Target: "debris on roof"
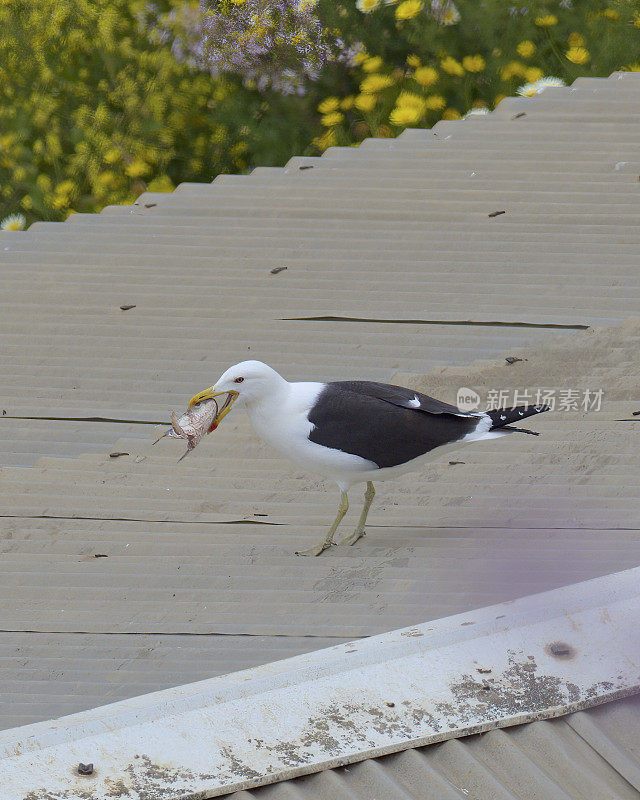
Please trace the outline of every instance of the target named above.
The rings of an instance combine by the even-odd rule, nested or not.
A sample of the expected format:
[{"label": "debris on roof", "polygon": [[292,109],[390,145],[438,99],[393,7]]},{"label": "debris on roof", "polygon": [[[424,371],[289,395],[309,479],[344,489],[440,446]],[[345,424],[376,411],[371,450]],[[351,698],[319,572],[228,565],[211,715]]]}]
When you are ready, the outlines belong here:
[{"label": "debris on roof", "polygon": [[221,796],[229,800],[390,800],[530,800],[592,800],[605,797],[611,800],[637,800],[640,789],[640,694],[555,719],[528,723],[400,752],[262,787]]}]

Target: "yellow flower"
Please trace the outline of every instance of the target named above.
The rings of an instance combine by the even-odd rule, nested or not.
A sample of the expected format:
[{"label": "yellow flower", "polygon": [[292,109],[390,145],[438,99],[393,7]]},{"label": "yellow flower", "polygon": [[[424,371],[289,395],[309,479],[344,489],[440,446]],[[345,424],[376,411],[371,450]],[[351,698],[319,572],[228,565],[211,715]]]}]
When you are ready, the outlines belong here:
[{"label": "yellow flower", "polygon": [[235,6],[240,6],[245,4],[247,0],[231,0],[232,4],[237,5]]},{"label": "yellow flower", "polygon": [[332,127],[338,124],[344,120],[344,115],[339,112],[335,112],[324,115],[321,119],[322,126],[328,127]]},{"label": "yellow flower", "polygon": [[396,106],[399,108],[412,108],[418,111],[420,116],[426,109],[425,99],[421,96],[410,92],[401,92],[396,100]]},{"label": "yellow flower", "polygon": [[333,146],[337,144],[337,139],[334,130],[328,130],[320,137],[314,138],[312,142],[320,151],[324,151],[329,147]]},{"label": "yellow flower", "polygon": [[616,9],[608,8],[601,13],[603,17],[612,21],[617,21],[620,17],[619,13]]},{"label": "yellow flower", "polygon": [[419,13],[423,6],[421,0],[404,0],[396,7],[395,14],[397,20],[406,20],[414,18]]},{"label": "yellow flower", "polygon": [[318,111],[322,114],[327,114],[338,110],[340,103],[339,98],[331,96],[324,99],[318,106]]},{"label": "yellow flower", "polygon": [[370,73],[378,71],[383,65],[383,59],[379,56],[375,56],[373,57],[369,57],[362,65],[362,69],[366,72]]},{"label": "yellow flower", "polygon": [[445,98],[440,95],[429,95],[425,100],[425,105],[427,109],[436,111],[444,109],[446,106],[446,102]]},{"label": "yellow flower", "polygon": [[567,41],[570,47],[583,47],[585,44],[585,39],[581,34],[576,32],[572,32],[568,37]]},{"label": "yellow flower", "polygon": [[357,9],[363,13],[370,13],[376,9],[380,5],[380,0],[357,0],[356,5]]},{"label": "yellow flower", "polygon": [[538,80],[543,77],[544,73],[540,68],[536,67],[530,67],[525,70],[524,76],[527,81],[532,83]]},{"label": "yellow flower", "polygon": [[456,109],[450,108],[446,108],[443,113],[442,118],[445,120],[458,120],[462,118],[460,113]]},{"label": "yellow flower", "polygon": [[415,68],[420,67],[421,63],[421,62],[420,58],[416,55],[409,55],[406,60],[406,63],[410,66]]},{"label": "yellow flower", "polygon": [[51,198],[50,203],[51,207],[55,210],[60,211],[65,208],[69,206],[69,199],[67,195],[55,195]]},{"label": "yellow flower", "polygon": [[421,116],[419,109],[409,106],[398,106],[392,110],[389,119],[392,124],[399,126],[404,126],[417,123]]},{"label": "yellow flower", "polygon": [[96,177],[95,182],[99,187],[108,188],[113,185],[115,176],[114,172],[106,171],[101,173]]},{"label": "yellow flower", "polygon": [[418,67],[415,71],[413,76],[416,81],[423,86],[427,87],[432,85],[438,80],[438,74],[437,70],[429,66],[422,67]]},{"label": "yellow flower", "polygon": [[[175,188],[171,179],[166,175],[160,175],[152,180],[147,187],[148,191],[157,192],[172,192]],[[243,142],[238,144],[244,144]]]},{"label": "yellow flower", "polygon": [[349,95],[340,101],[340,108],[344,110],[350,110],[354,105],[355,99],[353,95]]},{"label": "yellow flower", "polygon": [[450,56],[446,56],[441,62],[441,67],[447,74],[460,77],[464,75],[464,68],[457,60]]},{"label": "yellow flower", "polygon": [[500,102],[506,98],[506,95],[502,94],[498,94],[494,99],[494,108],[498,106]]},{"label": "yellow flower", "polygon": [[634,14],[633,19],[633,25],[638,28],[640,28],[640,11],[636,11]]},{"label": "yellow flower", "polygon": [[387,88],[393,84],[392,79],[388,76],[381,74],[373,74],[368,76],[361,82],[360,87],[361,92],[366,93],[375,93]]},{"label": "yellow flower", "polygon": [[[231,156],[235,158],[243,154],[248,150],[248,146],[246,141],[240,140],[234,144],[230,147],[229,152]],[[153,182],[162,180],[162,175],[161,177],[155,178]]]},{"label": "yellow flower", "polygon": [[43,174],[39,174],[36,179],[36,184],[41,191],[46,192],[51,191],[52,185],[51,178],[47,175]]},{"label": "yellow flower", "polygon": [[374,94],[359,94],[355,99],[355,104],[356,108],[364,112],[368,112],[372,111],[375,106],[377,102],[377,96]]},{"label": "yellow flower", "polygon": [[354,55],[352,61],[355,66],[358,66],[365,62],[369,57],[367,53],[363,51],[364,52],[359,52]]},{"label": "yellow flower", "polygon": [[527,66],[517,61],[512,61],[502,68],[500,73],[502,80],[507,81],[514,77],[524,77],[527,69]]},{"label": "yellow flower", "polygon": [[477,73],[482,71],[486,68],[486,63],[484,59],[480,54],[465,56],[462,60],[462,64],[465,70],[472,73]]},{"label": "yellow flower", "polygon": [[532,41],[528,40],[524,40],[518,44],[516,49],[519,55],[524,58],[529,58],[535,53],[536,49],[536,45]]},{"label": "yellow flower", "polygon": [[55,193],[61,196],[66,196],[74,192],[76,188],[74,181],[70,179],[67,179],[60,182],[54,189]]},{"label": "yellow flower", "polygon": [[640,72],[640,63],[636,62],[634,62],[623,68],[624,70],[632,72]]},{"label": "yellow flower", "polygon": [[111,148],[106,151],[103,157],[105,163],[111,164],[117,162],[121,157],[121,151],[117,148]]},{"label": "yellow flower", "polygon": [[587,49],[583,47],[571,47],[565,55],[567,59],[576,64],[580,65],[584,64],[588,62],[590,58],[590,55]]},{"label": "yellow flower", "polygon": [[141,159],[134,159],[125,169],[125,173],[131,178],[136,179],[140,178],[150,171],[150,166],[146,162]]},{"label": "yellow flower", "polygon": [[62,147],[61,142],[58,136],[54,133],[49,133],[45,135],[45,139],[48,155],[56,157],[62,155]]},{"label": "yellow flower", "polygon": [[542,27],[550,27],[556,25],[558,21],[558,17],[553,14],[547,14],[536,17],[534,20],[535,25]]}]

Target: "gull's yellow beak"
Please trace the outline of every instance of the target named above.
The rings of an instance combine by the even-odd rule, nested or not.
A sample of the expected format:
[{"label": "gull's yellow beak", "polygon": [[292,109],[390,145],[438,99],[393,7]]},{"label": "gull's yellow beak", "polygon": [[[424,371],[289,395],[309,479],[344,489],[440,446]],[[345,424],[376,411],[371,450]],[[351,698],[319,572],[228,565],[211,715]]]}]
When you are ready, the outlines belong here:
[{"label": "gull's yellow beak", "polygon": [[233,404],[239,395],[239,393],[233,390],[228,390],[216,392],[213,386],[193,396],[189,402],[188,408],[190,408],[199,403],[223,395],[228,395],[213,421],[217,425],[230,411]]}]

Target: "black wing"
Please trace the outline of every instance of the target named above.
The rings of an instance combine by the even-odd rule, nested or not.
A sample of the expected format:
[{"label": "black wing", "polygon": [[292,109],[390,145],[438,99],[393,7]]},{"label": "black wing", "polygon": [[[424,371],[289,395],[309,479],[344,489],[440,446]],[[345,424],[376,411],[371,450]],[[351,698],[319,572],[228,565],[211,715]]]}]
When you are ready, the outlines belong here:
[{"label": "black wing", "polygon": [[417,391],[403,387],[375,382],[363,381],[346,381],[342,382],[335,382],[327,385],[376,398],[400,407],[427,412],[434,414],[451,414],[464,417],[477,417],[477,413],[467,413],[454,406],[426,395]]},{"label": "black wing", "polygon": [[[480,421],[478,415],[467,415],[455,407],[408,389],[365,381],[328,383],[307,416],[314,427],[308,437],[312,442],[359,456],[374,463],[380,468],[396,466],[412,460],[439,446],[455,442],[476,429]],[[415,397],[420,401],[420,406],[416,406]]]}]

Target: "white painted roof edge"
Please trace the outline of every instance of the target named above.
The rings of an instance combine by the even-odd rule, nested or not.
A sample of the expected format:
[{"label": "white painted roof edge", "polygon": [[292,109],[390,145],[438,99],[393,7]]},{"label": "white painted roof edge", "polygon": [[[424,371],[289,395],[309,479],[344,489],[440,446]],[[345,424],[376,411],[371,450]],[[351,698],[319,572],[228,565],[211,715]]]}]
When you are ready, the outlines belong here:
[{"label": "white painted roof edge", "polygon": [[[299,656],[252,669],[127,700],[85,712],[0,733],[0,768],[4,800],[108,799],[117,785],[119,799],[162,796],[164,800],[210,797],[283,780],[335,766],[494,728],[560,715],[640,691],[640,638],[636,635],[640,606],[640,567],[544,593]],[[79,776],[77,767],[80,762],[94,764],[92,776]]]}]

